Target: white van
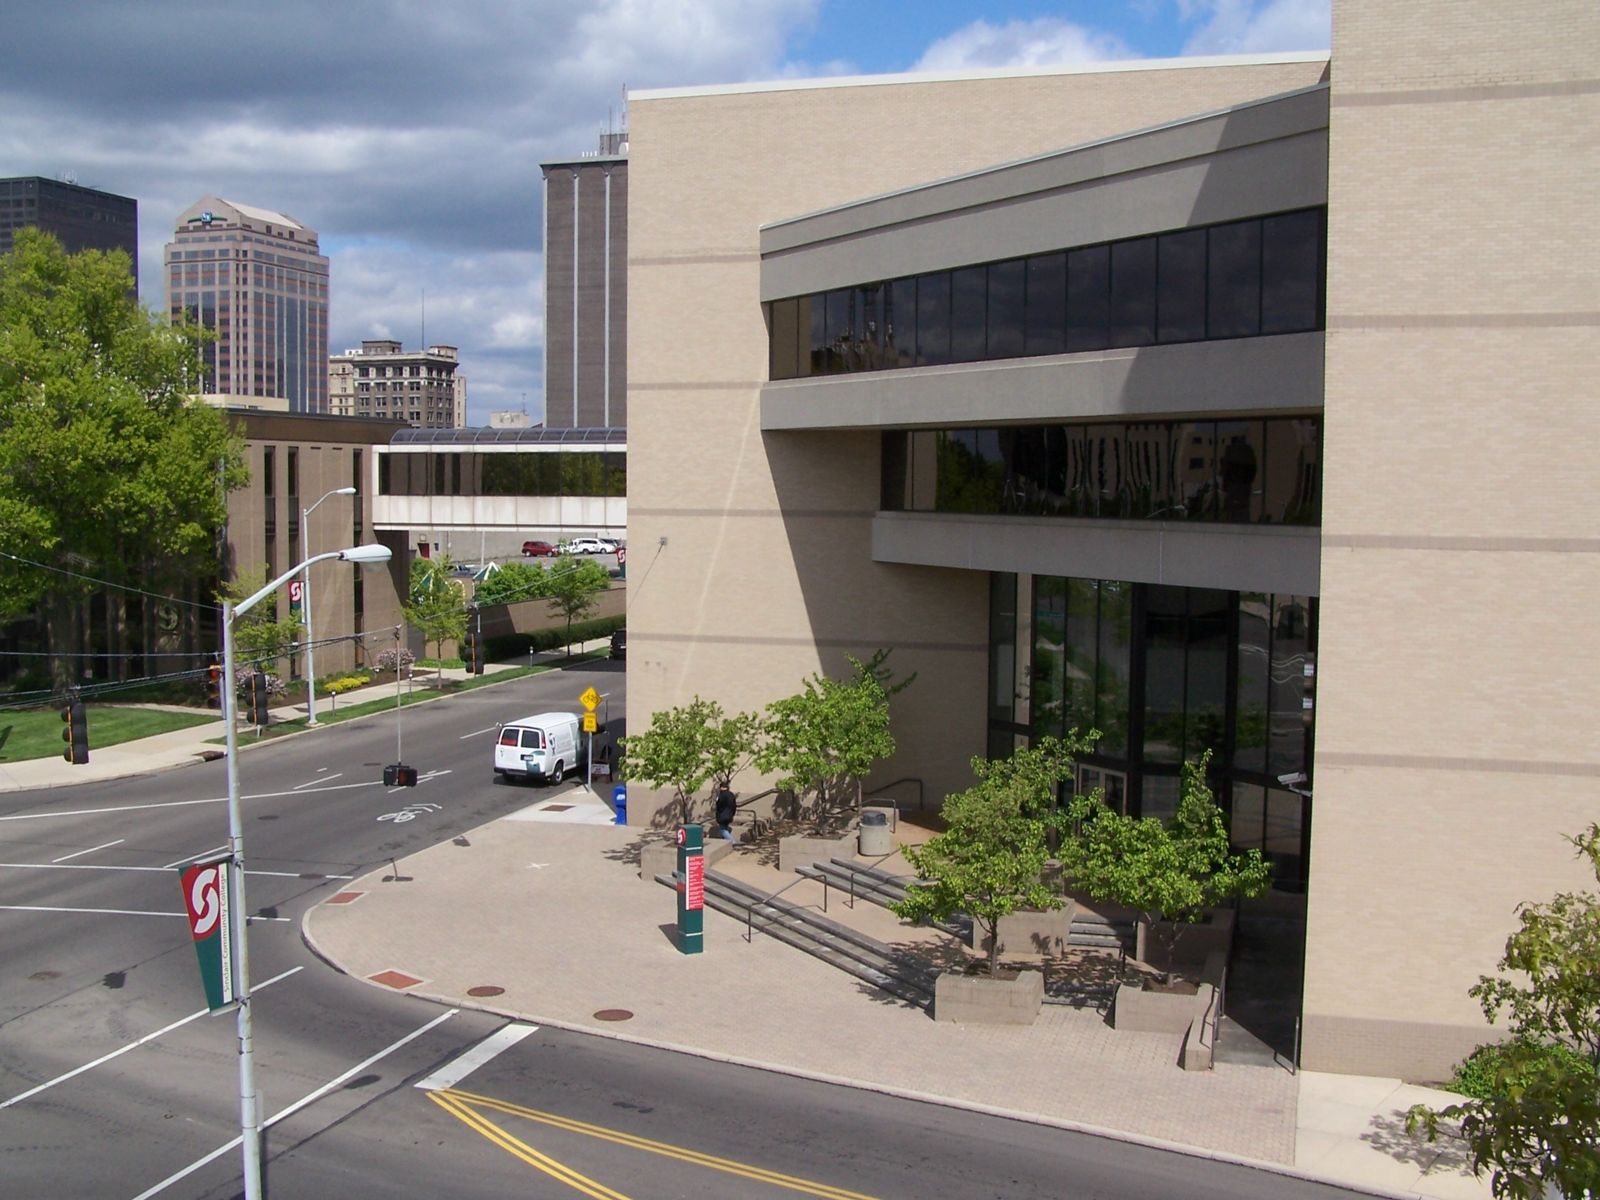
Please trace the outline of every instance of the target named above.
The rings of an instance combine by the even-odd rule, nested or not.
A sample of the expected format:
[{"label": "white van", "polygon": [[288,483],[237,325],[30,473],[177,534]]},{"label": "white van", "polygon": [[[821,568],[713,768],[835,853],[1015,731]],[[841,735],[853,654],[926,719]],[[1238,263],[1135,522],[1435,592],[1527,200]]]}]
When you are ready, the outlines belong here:
[{"label": "white van", "polygon": [[581,768],[582,743],[579,734],[579,717],[569,712],[544,712],[508,722],[501,728],[494,751],[494,773],[512,778],[523,777],[558,783],[569,770]]}]

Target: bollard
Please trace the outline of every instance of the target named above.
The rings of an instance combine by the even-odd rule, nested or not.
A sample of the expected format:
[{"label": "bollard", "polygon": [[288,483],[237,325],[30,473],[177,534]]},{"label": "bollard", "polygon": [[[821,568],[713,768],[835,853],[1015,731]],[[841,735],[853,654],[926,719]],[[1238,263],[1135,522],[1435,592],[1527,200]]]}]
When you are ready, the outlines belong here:
[{"label": "bollard", "polygon": [[627,825],[626,788],[624,784],[616,784],[612,790],[612,802],[615,810],[614,825]]}]

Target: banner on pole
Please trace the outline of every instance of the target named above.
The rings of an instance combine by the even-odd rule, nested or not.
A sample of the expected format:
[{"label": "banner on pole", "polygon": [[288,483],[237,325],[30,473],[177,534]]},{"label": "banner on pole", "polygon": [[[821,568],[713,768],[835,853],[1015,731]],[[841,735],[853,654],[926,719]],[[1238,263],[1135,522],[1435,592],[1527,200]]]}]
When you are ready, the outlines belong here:
[{"label": "banner on pole", "polygon": [[209,1010],[214,1011],[231,1006],[237,998],[231,910],[230,857],[199,863],[179,868],[181,888]]}]

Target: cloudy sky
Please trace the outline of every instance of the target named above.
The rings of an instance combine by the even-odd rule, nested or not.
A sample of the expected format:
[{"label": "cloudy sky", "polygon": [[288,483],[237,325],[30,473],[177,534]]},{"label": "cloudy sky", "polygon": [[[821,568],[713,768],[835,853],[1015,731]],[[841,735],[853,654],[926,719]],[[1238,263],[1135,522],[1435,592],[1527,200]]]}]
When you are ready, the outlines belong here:
[{"label": "cloudy sky", "polygon": [[485,423],[490,409],[526,407],[535,421],[542,415],[542,162],[592,150],[608,119],[620,120],[624,90],[824,75],[941,71],[1155,57],[1326,49],[1330,0],[990,0],[986,5],[939,0],[367,0],[6,0],[0,96],[0,174],[62,178],[138,199],[141,231],[140,272],[145,304],[163,308],[161,250],[179,213],[207,193],[283,212],[318,231],[332,270],[330,349],[337,352],[371,337],[394,337],[413,347],[426,338],[461,347],[473,423]]}]

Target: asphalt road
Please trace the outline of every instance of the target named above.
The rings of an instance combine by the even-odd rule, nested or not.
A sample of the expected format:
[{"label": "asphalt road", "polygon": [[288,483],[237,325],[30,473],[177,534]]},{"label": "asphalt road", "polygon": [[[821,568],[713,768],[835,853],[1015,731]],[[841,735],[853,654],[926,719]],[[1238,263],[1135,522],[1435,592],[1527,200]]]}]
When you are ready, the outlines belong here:
[{"label": "asphalt road", "polygon": [[[623,673],[601,662],[404,710],[404,757],[424,775],[417,789],[383,789],[380,767],[395,758],[396,726],[392,713],[248,750],[240,756],[258,1082],[263,1094],[265,1190],[279,1197],[742,1197],[1284,1197],[1293,1200],[1350,1195],[1337,1189],[1037,1126],[859,1092],[563,1031],[509,1027],[503,1019],[393,995],[349,979],[312,957],[297,936],[300,915],[356,875],[450,838],[549,793],[491,781],[490,747],[497,722],[547,708],[578,710],[577,694],[592,684],[621,712]],[[9,1200],[236,1196],[239,1192],[237,1049],[233,1014],[206,1016],[175,868],[226,842],[225,776],[219,762],[141,779],[4,797],[0,807],[0,1157],[0,1195]],[[483,919],[501,920],[486,880]],[[707,1002],[707,1022],[738,1020]]]}]

